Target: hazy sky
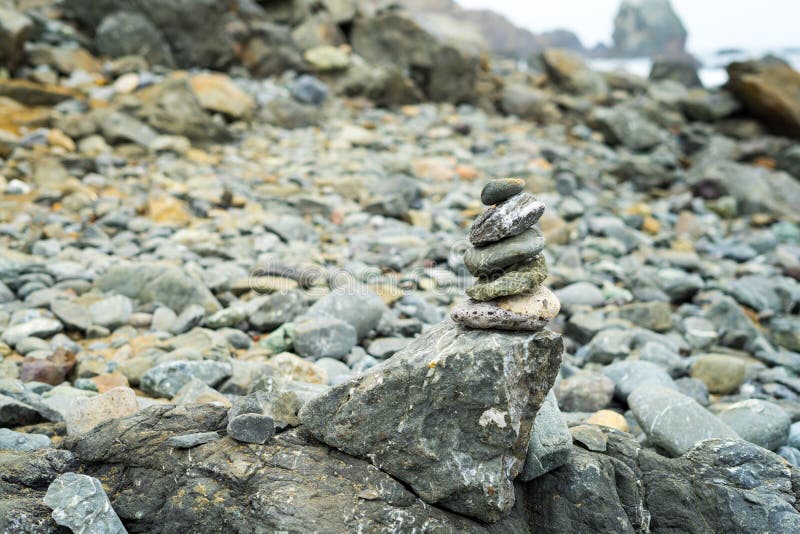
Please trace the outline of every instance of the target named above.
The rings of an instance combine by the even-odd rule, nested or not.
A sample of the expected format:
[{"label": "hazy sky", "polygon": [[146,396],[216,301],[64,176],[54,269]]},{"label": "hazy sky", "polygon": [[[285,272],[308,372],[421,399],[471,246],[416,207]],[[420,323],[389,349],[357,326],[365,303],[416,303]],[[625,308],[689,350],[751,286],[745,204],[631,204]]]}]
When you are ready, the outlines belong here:
[{"label": "hazy sky", "polygon": [[[800,45],[800,0],[672,0],[673,5],[689,31],[688,49],[698,52],[708,52],[727,47],[754,48],[774,48]],[[613,19],[621,0],[457,0],[464,7],[489,8],[507,15],[515,24],[536,31],[564,28],[570,29],[579,35],[585,46],[590,47],[599,42],[610,43],[613,26]]]}]

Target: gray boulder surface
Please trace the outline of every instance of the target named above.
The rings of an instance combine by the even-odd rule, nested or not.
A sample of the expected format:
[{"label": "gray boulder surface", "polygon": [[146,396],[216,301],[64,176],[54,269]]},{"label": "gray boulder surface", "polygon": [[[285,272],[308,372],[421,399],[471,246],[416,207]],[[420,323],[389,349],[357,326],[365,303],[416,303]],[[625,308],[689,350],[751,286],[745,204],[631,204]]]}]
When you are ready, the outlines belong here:
[{"label": "gray boulder surface", "polygon": [[563,347],[560,336],[547,330],[533,334],[473,331],[446,320],[384,363],[308,402],[300,411],[300,420],[315,436],[331,446],[355,456],[369,459],[377,467],[408,484],[423,500],[486,521],[498,521],[514,506],[513,480],[523,467],[534,417],[551,387],[560,364]]}]

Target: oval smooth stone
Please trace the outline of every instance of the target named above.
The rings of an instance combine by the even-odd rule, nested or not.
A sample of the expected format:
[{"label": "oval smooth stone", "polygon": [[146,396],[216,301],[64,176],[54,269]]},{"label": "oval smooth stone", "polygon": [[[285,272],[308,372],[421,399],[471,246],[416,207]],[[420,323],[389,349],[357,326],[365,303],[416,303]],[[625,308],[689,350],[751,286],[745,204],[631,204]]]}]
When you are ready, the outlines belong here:
[{"label": "oval smooth stone", "polygon": [[531,261],[545,248],[545,238],[537,228],[531,228],[530,230],[491,245],[479,248],[471,247],[464,253],[464,261],[467,268],[473,276],[489,276],[502,273],[505,268]]},{"label": "oval smooth stone", "polygon": [[481,200],[483,204],[489,206],[497,204],[506,200],[522,192],[525,185],[524,180],[516,178],[493,179],[487,183],[482,190],[481,195]]}]

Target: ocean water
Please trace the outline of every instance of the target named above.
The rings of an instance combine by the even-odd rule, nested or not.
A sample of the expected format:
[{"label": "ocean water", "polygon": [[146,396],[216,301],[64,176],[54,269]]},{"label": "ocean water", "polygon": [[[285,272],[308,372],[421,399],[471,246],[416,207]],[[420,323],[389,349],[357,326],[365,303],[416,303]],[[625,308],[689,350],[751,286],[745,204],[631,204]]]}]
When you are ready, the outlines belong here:
[{"label": "ocean water", "polygon": [[[705,87],[710,88],[718,87],[725,84],[729,78],[725,69],[726,65],[732,62],[760,58],[768,54],[773,54],[789,62],[795,70],[800,70],[800,48],[778,50],[748,50],[722,51],[694,54],[702,64],[699,70],[699,76]],[[628,59],[595,59],[590,61],[593,68],[599,71],[614,71],[621,70],[645,77],[649,75],[652,62],[649,58],[630,58]]]}]

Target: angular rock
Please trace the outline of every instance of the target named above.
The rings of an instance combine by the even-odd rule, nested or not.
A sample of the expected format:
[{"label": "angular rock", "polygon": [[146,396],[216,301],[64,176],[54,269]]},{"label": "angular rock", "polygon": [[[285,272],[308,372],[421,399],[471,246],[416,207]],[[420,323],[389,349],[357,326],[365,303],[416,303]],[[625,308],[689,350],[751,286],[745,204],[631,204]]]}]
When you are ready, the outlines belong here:
[{"label": "angular rock", "polygon": [[166,133],[185,136],[192,140],[203,141],[217,141],[222,142],[230,140],[230,134],[225,126],[213,120],[211,116],[205,111],[192,90],[188,80],[184,78],[175,77],[141,90],[137,93],[142,103],[137,113],[139,118],[148,123],[151,127]]},{"label": "angular rock", "polygon": [[594,412],[609,405],[614,395],[615,383],[608,377],[598,373],[580,372],[562,380],[555,386],[554,391],[559,407],[568,412]]},{"label": "angular rock", "polygon": [[647,361],[628,360],[616,362],[604,368],[601,372],[615,383],[614,393],[617,399],[626,403],[628,396],[639,387],[646,386],[652,388],[662,388],[677,389],[671,376],[659,365]]},{"label": "angular rock", "polygon": [[373,292],[365,288],[356,288],[354,289],[338,289],[321,298],[311,306],[307,312],[308,316],[323,316],[336,318],[350,323],[356,330],[359,339],[363,339],[376,327],[387,308],[381,298]]},{"label": "angular rock", "polygon": [[541,56],[548,75],[556,84],[570,92],[591,97],[598,97],[603,96],[608,92],[608,87],[602,76],[589,68],[581,56],[573,52],[556,49],[542,51]]},{"label": "angular rock", "polygon": [[190,84],[193,92],[202,107],[211,112],[220,113],[235,119],[241,119],[248,118],[254,111],[257,105],[255,100],[236,85],[228,76],[215,73],[200,73],[190,77]]},{"label": "angular rock", "polygon": [[71,329],[83,331],[87,330],[92,324],[92,319],[88,310],[79,304],[63,299],[56,299],[50,303],[50,308],[53,313],[62,323],[67,329]]},{"label": "angular rock", "polygon": [[451,309],[450,315],[453,320],[468,327],[478,329],[523,330],[532,331],[541,330],[560,312],[560,304],[557,297],[548,289],[540,285],[533,293],[504,297],[488,302],[480,302],[469,299]]},{"label": "angular rock", "polygon": [[517,479],[524,481],[530,481],[569,462],[572,451],[572,436],[566,424],[561,415],[555,396],[551,390],[546,397],[535,418],[527,454],[523,469]]},{"label": "angular rock", "polygon": [[603,135],[607,143],[612,146],[621,145],[633,151],[642,151],[650,149],[662,142],[665,137],[664,133],[635,109],[631,109],[620,106],[612,108],[598,108],[592,115],[592,120]]},{"label": "angular rock", "polygon": [[18,432],[5,428],[0,428],[0,450],[9,450],[30,452],[36,450],[47,448],[51,446],[51,441],[48,436],[41,434],[31,434]]},{"label": "angular rock", "polygon": [[328,317],[309,317],[305,319],[300,318],[294,322],[293,348],[301,356],[311,358],[340,358],[348,354],[357,343],[357,334],[355,328],[350,324],[340,319]]},{"label": "angular rock", "polygon": [[759,399],[748,399],[731,405],[718,414],[719,419],[726,423],[743,439],[772,451],[776,450],[787,443],[790,433],[791,419],[788,413],[777,404]]},{"label": "angular rock", "polygon": [[142,377],[140,386],[142,390],[152,395],[160,397],[172,398],[187,383],[193,379],[197,379],[212,387],[220,383],[232,373],[231,363],[207,360],[195,361],[180,360],[160,364],[146,371]]},{"label": "angular rock", "polygon": [[474,222],[469,233],[469,241],[477,247],[488,245],[519,234],[531,228],[543,215],[545,208],[544,204],[528,193],[521,193],[485,210]]},{"label": "angular rock", "polygon": [[105,393],[92,397],[76,398],[71,402],[64,415],[68,435],[76,435],[86,433],[102,422],[131,415],[139,411],[135,393],[130,387],[116,387]]},{"label": "angular rock", "polygon": [[688,451],[700,441],[713,438],[735,440],[740,438],[733,429],[709,412],[694,400],[676,391],[666,388],[645,386],[634,390],[628,397],[628,403],[634,415],[647,436],[650,443],[673,456],[681,455]]},{"label": "angular rock", "polygon": [[275,432],[275,424],[272,418],[267,415],[252,413],[247,413],[236,416],[230,419],[226,428],[229,436],[238,441],[246,443],[264,444],[274,436]]},{"label": "angular rock", "polygon": [[562,347],[560,336],[548,331],[532,334],[471,331],[446,320],[384,363],[308,402],[299,413],[302,423],[319,439],[350,454],[370,459],[384,471],[409,484],[422,499],[486,521],[497,521],[510,511],[514,503],[513,479],[522,468],[535,414],[551,386],[559,366]]},{"label": "angular rock", "polygon": [[25,322],[10,326],[3,331],[2,341],[7,344],[13,346],[25,338],[30,337],[48,338],[61,331],[63,327],[61,323],[55,319],[44,317],[38,317]]},{"label": "angular rock", "polygon": [[220,440],[221,436],[216,431],[211,431],[209,432],[198,432],[170,437],[166,442],[170,447],[174,447],[180,449],[189,449]]},{"label": "angular rock", "polygon": [[44,502],[53,509],[53,517],[58,524],[69,527],[72,531],[88,534],[127,534],[126,530],[115,512],[99,480],[86,475],[69,472],[60,476],[50,485],[44,498]]},{"label": "angular rock", "polygon": [[35,408],[6,395],[0,394],[0,426],[5,427],[13,427],[35,423],[41,421],[42,417]]},{"label": "angular rock", "polygon": [[468,248],[464,255],[464,262],[469,272],[475,276],[489,276],[504,272],[513,265],[529,262],[542,252],[545,244],[545,240],[541,232],[534,227],[515,236],[502,241],[478,248],[474,247]]}]

